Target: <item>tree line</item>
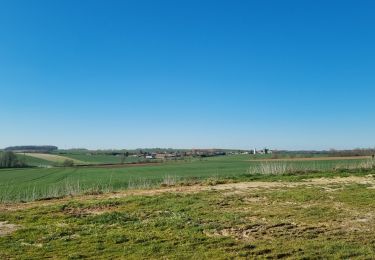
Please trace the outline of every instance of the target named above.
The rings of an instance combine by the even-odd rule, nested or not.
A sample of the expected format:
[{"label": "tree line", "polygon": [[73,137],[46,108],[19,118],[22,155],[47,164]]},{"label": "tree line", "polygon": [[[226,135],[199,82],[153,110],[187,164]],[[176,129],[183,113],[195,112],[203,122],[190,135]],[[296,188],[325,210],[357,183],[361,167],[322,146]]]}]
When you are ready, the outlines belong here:
[{"label": "tree line", "polygon": [[26,146],[14,146],[8,147],[3,150],[7,151],[24,152],[50,152],[54,151],[58,149],[58,147],[49,145],[38,146],[34,145],[28,145]]},{"label": "tree line", "polygon": [[27,166],[25,162],[21,159],[14,153],[10,151],[6,151],[4,152],[0,152],[0,168],[18,168]]}]

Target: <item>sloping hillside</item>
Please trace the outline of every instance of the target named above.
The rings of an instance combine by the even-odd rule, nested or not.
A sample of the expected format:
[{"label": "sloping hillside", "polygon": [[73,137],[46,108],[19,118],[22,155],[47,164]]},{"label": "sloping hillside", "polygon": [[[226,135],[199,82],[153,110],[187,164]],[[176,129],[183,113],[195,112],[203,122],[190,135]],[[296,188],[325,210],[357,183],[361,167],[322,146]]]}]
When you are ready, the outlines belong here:
[{"label": "sloping hillside", "polygon": [[36,158],[56,163],[61,163],[65,161],[66,160],[70,160],[74,161],[75,164],[85,164],[85,162],[80,160],[75,159],[59,155],[54,154],[38,153],[21,153],[27,156]]}]

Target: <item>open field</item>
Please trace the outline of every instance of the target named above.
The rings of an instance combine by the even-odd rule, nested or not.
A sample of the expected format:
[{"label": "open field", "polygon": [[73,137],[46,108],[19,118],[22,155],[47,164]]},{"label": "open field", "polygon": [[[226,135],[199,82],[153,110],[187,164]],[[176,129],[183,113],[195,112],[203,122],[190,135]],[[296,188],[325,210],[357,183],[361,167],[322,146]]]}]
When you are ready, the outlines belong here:
[{"label": "open field", "polygon": [[[247,156],[221,156],[202,160],[198,159],[184,161],[163,163],[158,165],[148,165],[132,167],[90,167],[55,168],[7,169],[0,170],[0,202],[15,201],[27,201],[45,198],[58,197],[73,194],[103,192],[127,189],[156,187],[167,184],[176,183],[187,184],[185,183],[234,181],[277,178],[279,173],[285,174],[289,171],[298,172],[306,172],[316,171],[322,173],[331,172],[335,169],[344,168],[360,168],[367,160],[296,161],[285,164],[275,163],[252,162],[246,161]],[[298,179],[312,177],[307,174],[289,175],[290,179]],[[318,172],[313,176],[319,176]]]},{"label": "open field", "polygon": [[[72,159],[77,160],[84,162],[88,164],[120,164],[121,162],[121,156],[118,156],[106,154],[95,154],[75,153],[69,153],[62,156],[64,156]],[[124,162],[127,163],[141,162],[145,160],[144,158],[132,157],[127,157]]]},{"label": "open field", "polygon": [[17,157],[21,159],[23,161],[29,166],[38,167],[49,167],[54,165],[55,163],[52,161],[45,160],[40,158],[37,158],[32,156],[28,156],[22,153],[23,154],[19,153],[21,154],[17,154]]},{"label": "open field", "polygon": [[364,160],[373,158],[370,156],[360,156],[340,157],[330,157],[327,156],[323,157],[309,157],[303,158],[305,157],[287,158],[279,158],[273,159],[273,158],[253,159],[248,160],[251,161],[260,161],[258,162],[265,161],[274,161],[272,162],[279,161],[335,161],[354,160]]},{"label": "open field", "polygon": [[[58,154],[54,153],[50,154],[42,153],[18,153],[17,155],[26,162],[29,166],[52,166],[58,164],[60,164],[66,160],[73,160],[76,165],[91,164],[118,164],[122,163],[121,156],[117,156],[108,154],[97,154],[75,153],[68,153]],[[124,163],[131,163],[144,162],[145,160],[144,158],[134,157],[128,156],[124,161]]]},{"label": "open field", "polygon": [[290,182],[286,179],[280,182],[246,182],[207,186],[169,187],[156,189],[103,194],[11,205],[0,211],[0,259],[25,259],[58,258],[71,259],[94,258],[135,258],[139,259],[182,258],[218,259],[239,258],[288,258],[325,259],[329,258],[344,259],[352,258],[371,259],[375,258],[375,180],[373,175],[355,177],[323,178]]},{"label": "open field", "polygon": [[66,160],[73,160],[75,164],[80,164],[84,163],[83,161],[79,160],[64,156],[52,154],[40,153],[22,153],[18,155],[23,155],[36,158],[39,159],[56,163],[61,163],[65,161]]}]

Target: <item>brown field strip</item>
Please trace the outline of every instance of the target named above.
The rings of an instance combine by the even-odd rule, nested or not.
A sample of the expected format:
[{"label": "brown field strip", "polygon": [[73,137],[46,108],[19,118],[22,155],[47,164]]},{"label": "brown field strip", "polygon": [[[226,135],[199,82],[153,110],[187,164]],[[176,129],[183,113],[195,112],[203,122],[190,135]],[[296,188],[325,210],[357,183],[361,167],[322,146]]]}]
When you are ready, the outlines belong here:
[{"label": "brown field strip", "polygon": [[253,159],[247,160],[245,161],[258,162],[263,162],[276,161],[274,162],[281,161],[323,161],[342,160],[356,160],[371,159],[371,156],[352,156],[348,157],[320,157],[300,158],[279,158],[271,159],[273,158],[267,159]]}]

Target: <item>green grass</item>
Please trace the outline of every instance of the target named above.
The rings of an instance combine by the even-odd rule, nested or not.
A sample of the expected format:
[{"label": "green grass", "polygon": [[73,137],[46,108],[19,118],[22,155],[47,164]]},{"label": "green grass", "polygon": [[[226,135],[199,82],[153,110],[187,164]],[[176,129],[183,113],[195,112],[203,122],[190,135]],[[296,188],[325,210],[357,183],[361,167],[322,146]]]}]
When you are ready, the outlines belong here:
[{"label": "green grass", "polygon": [[[255,168],[260,162],[248,162],[246,156],[224,156],[205,159],[195,159],[191,160],[165,163],[159,165],[115,168],[76,167],[68,168],[52,168],[12,169],[4,169],[0,170],[0,202],[15,201],[27,201],[44,198],[64,196],[65,195],[97,191],[101,192],[118,190],[132,188],[146,188],[158,186],[166,179],[172,179],[173,182],[190,182],[207,180],[215,182],[219,180],[229,181],[252,180],[277,180],[281,178],[287,180],[298,180],[318,175],[328,176],[333,175],[325,172],[331,172],[333,167],[338,164],[348,164],[359,163],[352,160],[345,162],[346,161],[295,162],[297,169],[313,169],[323,171],[314,175],[308,174],[285,174],[281,176],[267,175],[248,174],[249,168]],[[335,173],[335,175],[341,175],[344,173]]]},{"label": "green grass", "polygon": [[6,236],[0,238],[0,259],[40,259],[44,258],[69,259],[99,258],[104,259],[228,259],[234,258],[251,259],[257,258],[330,259],[375,259],[375,189],[368,189],[366,185],[353,184],[340,186],[336,185],[334,190],[327,190],[320,186],[270,189],[243,190],[239,192],[208,191],[196,193],[170,193],[148,196],[131,196],[114,199],[91,199],[59,201],[49,205],[37,204],[32,208],[0,212],[0,220],[18,225],[18,230]]},{"label": "green grass", "polygon": [[39,167],[44,167],[53,166],[54,162],[53,162],[46,160],[34,157],[21,154],[17,154],[18,158],[19,158],[25,162],[28,166]]},{"label": "green grass", "polygon": [[[93,164],[120,164],[121,162],[121,156],[110,155],[106,154],[93,154],[93,155],[81,153],[76,153],[78,154],[61,154],[64,156],[74,159],[82,161]],[[139,162],[146,160],[144,158],[132,157],[127,157],[124,163],[128,163]]]},{"label": "green grass", "polygon": [[[71,153],[72,154],[55,154],[59,155],[75,160],[80,161],[80,163],[75,164],[118,164],[122,163],[120,156],[109,155],[103,154],[92,155],[80,153],[75,154]],[[61,165],[61,162],[57,162],[56,160],[49,160],[38,158],[31,156],[20,154],[16,155],[28,165],[30,166],[43,167]],[[125,159],[125,163],[145,162],[144,158],[133,157],[129,157]]]}]

